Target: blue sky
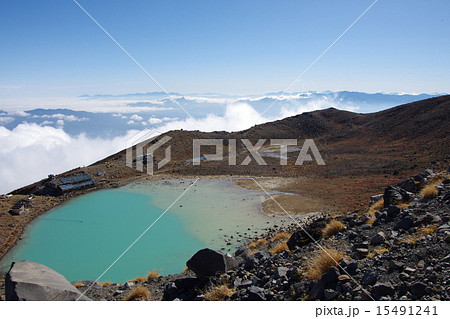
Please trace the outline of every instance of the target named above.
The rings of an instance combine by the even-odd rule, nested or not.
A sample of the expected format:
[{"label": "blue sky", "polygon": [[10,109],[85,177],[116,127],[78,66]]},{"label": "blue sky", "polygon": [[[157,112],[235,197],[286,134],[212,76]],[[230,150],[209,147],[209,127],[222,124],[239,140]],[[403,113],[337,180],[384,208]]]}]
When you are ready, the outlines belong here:
[{"label": "blue sky", "polygon": [[[78,0],[167,90],[185,93],[208,92],[244,94],[283,91],[374,1],[359,0],[327,1],[150,1]],[[161,90],[70,0],[16,0],[0,2],[0,98],[77,96],[83,94],[118,94]],[[380,0],[309,72],[291,91],[324,90],[346,90],[372,92],[449,92],[450,74],[450,3],[446,1],[394,1]]]}]

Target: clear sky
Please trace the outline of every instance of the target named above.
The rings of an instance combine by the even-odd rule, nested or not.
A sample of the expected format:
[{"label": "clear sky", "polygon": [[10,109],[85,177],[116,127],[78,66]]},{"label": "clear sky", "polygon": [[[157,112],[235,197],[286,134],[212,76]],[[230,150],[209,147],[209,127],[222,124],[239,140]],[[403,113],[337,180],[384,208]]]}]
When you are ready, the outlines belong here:
[{"label": "clear sky", "polygon": [[[250,1],[195,1],[78,0],[80,4],[98,20],[167,90],[184,93],[209,92],[240,94],[283,91],[374,1],[370,0]],[[82,94],[119,94],[160,90],[86,15],[72,0],[2,0],[0,6],[0,98],[75,96]],[[450,1],[446,0],[379,0],[371,10],[327,53],[291,91],[321,90],[345,90],[375,92],[450,92]]]}]

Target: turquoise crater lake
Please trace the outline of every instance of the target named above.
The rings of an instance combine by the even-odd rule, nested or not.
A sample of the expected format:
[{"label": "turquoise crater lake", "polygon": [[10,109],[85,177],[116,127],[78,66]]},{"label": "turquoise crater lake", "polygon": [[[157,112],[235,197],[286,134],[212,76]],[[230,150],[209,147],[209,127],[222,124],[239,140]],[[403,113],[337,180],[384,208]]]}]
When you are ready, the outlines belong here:
[{"label": "turquoise crater lake", "polygon": [[[35,219],[26,230],[24,237],[2,260],[0,266],[2,271],[7,271],[12,261],[25,259],[44,264],[64,275],[69,281],[78,280],[94,280],[110,265],[177,199],[194,181],[189,179],[171,179],[135,183],[116,189],[94,192],[75,199]],[[101,278],[102,281],[124,282],[138,276],[145,276],[149,271],[153,270],[165,275],[182,271],[187,260],[198,250],[205,247],[231,252],[244,241],[246,236],[253,235],[276,223],[281,224],[288,221],[279,217],[268,217],[261,212],[263,194],[241,188],[230,180],[222,179],[202,179],[196,182],[174,206]]]}]

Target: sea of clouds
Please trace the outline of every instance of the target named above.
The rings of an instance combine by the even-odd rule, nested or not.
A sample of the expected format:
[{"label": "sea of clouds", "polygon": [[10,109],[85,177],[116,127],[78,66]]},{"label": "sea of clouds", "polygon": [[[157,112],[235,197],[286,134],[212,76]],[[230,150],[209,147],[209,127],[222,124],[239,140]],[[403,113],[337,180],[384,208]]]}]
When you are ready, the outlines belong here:
[{"label": "sea of clouds", "polygon": [[[68,100],[41,101],[30,103],[0,105],[0,172],[0,193],[6,193],[46,177],[49,174],[57,174],[73,168],[85,166],[126,148],[128,140],[141,130],[146,129],[161,133],[176,129],[210,131],[237,131],[246,129],[256,125],[309,111],[333,107],[353,111],[361,111],[359,105],[371,106],[370,101],[365,104],[332,93],[318,96],[307,93],[286,95],[277,101],[278,95],[269,95],[245,97],[215,96],[176,96],[179,105],[166,97],[149,98],[145,96],[107,97],[87,97]],[[388,104],[378,104],[379,108],[391,106]],[[187,115],[180,106],[189,112],[193,117]],[[268,112],[264,111],[275,102]],[[396,97],[391,104],[396,105]]]}]

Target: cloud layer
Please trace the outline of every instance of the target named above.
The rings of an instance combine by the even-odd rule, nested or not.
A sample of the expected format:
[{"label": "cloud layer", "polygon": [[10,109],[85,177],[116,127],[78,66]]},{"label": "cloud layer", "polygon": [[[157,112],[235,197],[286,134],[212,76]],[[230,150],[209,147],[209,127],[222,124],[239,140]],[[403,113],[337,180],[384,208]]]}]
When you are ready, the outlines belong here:
[{"label": "cloud layer", "polygon": [[34,182],[44,178],[49,174],[57,174],[73,168],[88,165],[111,154],[125,148],[127,138],[137,132],[130,131],[126,136],[121,136],[108,140],[99,138],[95,139],[88,138],[83,134],[73,137],[69,136],[63,129],[33,124],[24,123],[11,130],[0,126],[0,193],[5,193]]}]

